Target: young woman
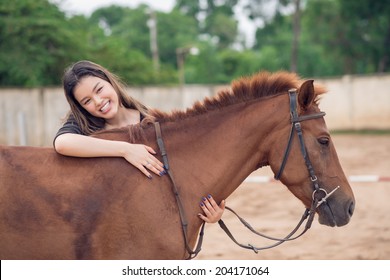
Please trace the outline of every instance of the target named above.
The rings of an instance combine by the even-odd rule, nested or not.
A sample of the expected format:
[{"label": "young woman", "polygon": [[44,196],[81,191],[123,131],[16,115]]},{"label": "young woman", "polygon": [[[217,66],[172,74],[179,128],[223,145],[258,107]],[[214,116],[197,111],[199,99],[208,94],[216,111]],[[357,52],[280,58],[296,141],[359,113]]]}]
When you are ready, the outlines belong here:
[{"label": "young woman", "polygon": [[[70,106],[70,112],[67,120],[57,133],[53,142],[55,150],[62,155],[78,157],[122,157],[137,168],[149,178],[153,178],[150,171],[160,176],[166,174],[162,164],[155,156],[156,152],[149,146],[118,141],[107,140],[90,137],[88,136],[97,130],[116,128],[139,123],[144,117],[148,116],[148,108],[128,95],[117,77],[102,66],[89,61],[79,61],[66,70],[63,79],[63,85],[66,98]],[[221,217],[225,207],[224,200],[218,206],[210,194],[206,197],[203,197],[200,206],[204,213],[199,213],[199,217],[206,222],[213,223],[217,222]]]}]

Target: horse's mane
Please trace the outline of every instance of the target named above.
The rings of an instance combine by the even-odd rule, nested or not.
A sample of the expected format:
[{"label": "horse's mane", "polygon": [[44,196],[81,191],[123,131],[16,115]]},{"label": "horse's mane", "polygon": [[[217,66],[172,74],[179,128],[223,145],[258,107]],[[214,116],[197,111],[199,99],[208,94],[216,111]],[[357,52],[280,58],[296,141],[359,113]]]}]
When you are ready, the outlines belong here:
[{"label": "horse's mane", "polygon": [[[143,139],[144,135],[144,131],[140,127],[146,127],[155,121],[166,122],[181,120],[190,117],[199,115],[214,110],[242,102],[246,102],[265,97],[274,96],[279,94],[286,93],[292,88],[299,88],[303,81],[294,73],[282,71],[272,73],[264,71],[248,77],[243,77],[232,82],[231,89],[221,90],[216,96],[196,102],[192,107],[185,110],[186,111],[175,110],[171,112],[165,112],[155,109],[150,109],[150,115],[143,120],[140,125],[133,125],[126,128],[121,128],[96,132],[94,135],[98,136],[103,134],[108,137],[112,134],[121,133],[130,134],[130,143],[138,139]],[[315,85],[315,90],[317,97],[326,91],[322,86]],[[318,104],[318,97],[316,101]]]},{"label": "horse's mane", "polygon": [[[287,93],[290,88],[299,88],[303,81],[294,73],[282,71],[272,73],[264,71],[248,77],[243,77],[232,82],[231,89],[222,90],[214,97],[210,98],[206,98],[202,101],[195,102],[194,106],[183,111],[176,110],[167,113],[156,109],[151,110],[151,115],[153,119],[161,122],[174,121],[184,119],[188,117],[199,115],[207,112],[241,102],[246,102],[264,97],[278,95],[276,94]],[[317,96],[325,92],[326,90],[317,85],[315,89]]]}]

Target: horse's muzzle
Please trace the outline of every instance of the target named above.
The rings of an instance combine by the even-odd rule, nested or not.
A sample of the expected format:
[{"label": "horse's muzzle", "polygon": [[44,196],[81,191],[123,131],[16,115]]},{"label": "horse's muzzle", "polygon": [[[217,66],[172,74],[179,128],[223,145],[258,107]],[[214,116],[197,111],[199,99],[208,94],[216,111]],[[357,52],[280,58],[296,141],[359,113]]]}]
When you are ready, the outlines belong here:
[{"label": "horse's muzzle", "polygon": [[339,227],[348,224],[353,214],[355,207],[355,202],[352,198],[343,203],[337,202],[335,198],[334,199],[330,199],[318,207],[317,209],[319,216],[319,223],[325,225],[333,227],[338,226]]}]

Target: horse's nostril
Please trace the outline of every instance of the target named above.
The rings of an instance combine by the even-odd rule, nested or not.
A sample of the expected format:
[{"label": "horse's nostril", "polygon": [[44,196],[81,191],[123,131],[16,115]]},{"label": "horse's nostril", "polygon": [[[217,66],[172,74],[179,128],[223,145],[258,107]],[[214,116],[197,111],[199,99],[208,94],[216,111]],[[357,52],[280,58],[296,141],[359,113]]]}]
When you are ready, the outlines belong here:
[{"label": "horse's nostril", "polygon": [[354,201],[352,201],[349,206],[348,211],[348,212],[351,218],[352,214],[353,216],[355,206]]}]

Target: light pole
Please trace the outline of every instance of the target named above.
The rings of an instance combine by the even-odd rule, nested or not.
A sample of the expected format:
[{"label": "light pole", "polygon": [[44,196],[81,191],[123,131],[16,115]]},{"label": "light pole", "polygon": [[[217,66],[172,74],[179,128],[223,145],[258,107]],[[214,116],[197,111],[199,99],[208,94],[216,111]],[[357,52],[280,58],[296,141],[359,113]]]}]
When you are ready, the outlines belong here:
[{"label": "light pole", "polygon": [[199,53],[199,49],[195,47],[184,47],[182,48],[177,48],[176,51],[177,61],[179,76],[179,83],[181,87],[185,84],[185,72],[184,70],[185,58],[187,54],[196,55],[200,54]]}]

